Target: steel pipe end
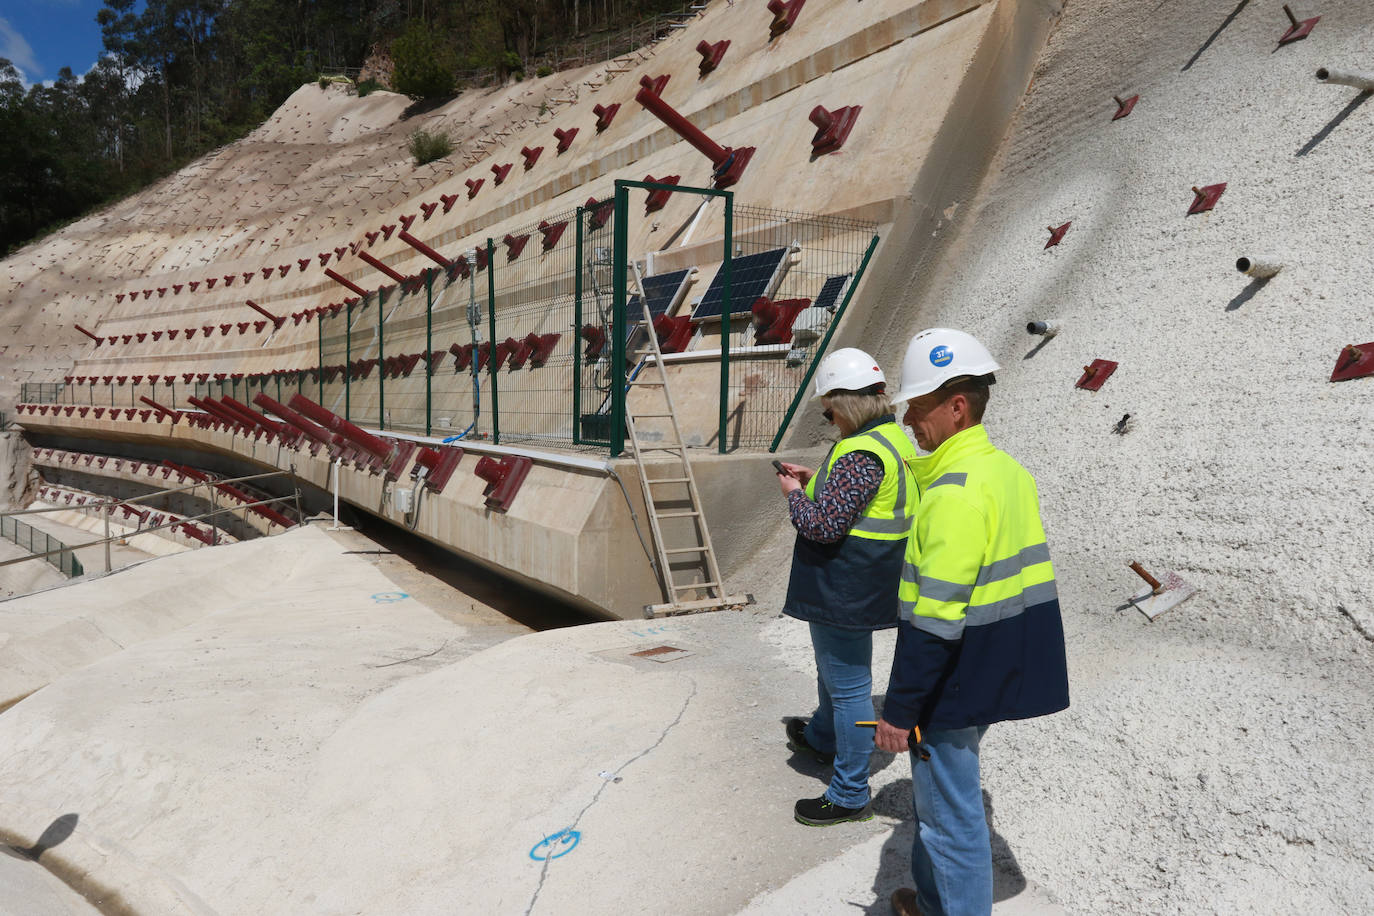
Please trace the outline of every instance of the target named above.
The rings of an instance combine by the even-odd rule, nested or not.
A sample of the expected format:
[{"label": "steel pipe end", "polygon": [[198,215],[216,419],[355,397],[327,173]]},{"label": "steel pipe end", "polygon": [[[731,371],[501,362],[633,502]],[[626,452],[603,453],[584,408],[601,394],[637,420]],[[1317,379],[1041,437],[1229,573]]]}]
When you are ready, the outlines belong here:
[{"label": "steel pipe end", "polygon": [[1031,321],[1027,323],[1026,328],[1028,334],[1051,337],[1058,333],[1059,329],[1058,323],[1054,321]]},{"label": "steel pipe end", "polygon": [[1283,265],[1273,258],[1262,258],[1241,256],[1236,262],[1236,269],[1242,274],[1259,279],[1269,279],[1281,271]]}]

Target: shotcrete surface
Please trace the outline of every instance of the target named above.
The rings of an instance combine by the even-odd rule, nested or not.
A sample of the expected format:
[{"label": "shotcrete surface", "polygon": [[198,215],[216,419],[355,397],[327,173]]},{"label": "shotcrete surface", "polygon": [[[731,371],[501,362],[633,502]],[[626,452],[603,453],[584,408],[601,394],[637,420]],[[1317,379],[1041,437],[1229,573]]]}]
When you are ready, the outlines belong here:
[{"label": "shotcrete surface", "polygon": [[[1037,476],[1068,629],[1073,708],[1058,717],[994,728],[982,763],[1000,825],[1024,870],[1081,912],[1366,912],[1374,898],[1374,803],[1363,789],[1374,777],[1374,646],[1368,446],[1374,380],[1327,382],[1342,346],[1371,340],[1366,240],[1374,231],[1369,195],[1374,104],[1354,90],[1317,83],[1317,67],[1367,68],[1374,55],[1374,27],[1368,2],[1338,0],[1295,11],[1323,17],[1307,40],[1278,48],[1287,21],[1277,3],[1075,1],[1068,3],[992,172],[977,195],[931,203],[947,224],[892,240],[908,260],[963,227],[930,274],[892,271],[871,309],[835,343],[872,347],[893,377],[910,334],[932,325],[963,328],[986,342],[1002,365],[986,418],[991,437]],[[1178,572],[1201,592],[1152,624],[1124,603],[1139,585],[1126,563]],[[754,582],[785,563],[789,533],[781,530],[740,579]],[[1286,265],[1267,285],[1238,274],[1235,259],[1262,251]],[[1098,394],[1072,387],[1094,357],[1121,365]],[[1216,210],[1189,218],[1190,186],[1229,182]],[[1057,319],[1064,330],[1044,344],[1024,332],[1029,320]],[[1141,97],[1130,117],[1114,122],[1112,95]],[[1073,220],[1062,244],[1046,251],[1047,228]],[[1112,431],[1125,413],[1132,415],[1125,436]]]},{"label": "shotcrete surface", "polygon": [[[179,626],[141,629],[111,621],[123,642],[84,666],[63,665],[66,640],[30,633],[28,656],[50,658],[48,685],[0,715],[0,830],[9,846],[30,849],[57,818],[75,816],[75,830],[41,854],[41,863],[95,901],[141,913],[382,913],[661,912],[665,898],[699,913],[785,913],[810,900],[811,912],[886,905],[886,897],[904,878],[911,834],[907,761],[878,758],[875,821],[823,830],[803,828],[791,819],[794,800],[821,793],[829,774],[790,755],[781,729],[785,716],[808,713],[814,689],[804,625],[766,613],[726,613],[666,621],[614,622],[519,636],[519,627],[494,635],[489,618],[436,613],[380,573],[376,549],[355,533],[340,541],[313,527],[276,537],[168,558],[67,590],[87,603],[98,584],[114,604],[214,560],[226,593],[212,594],[203,578]],[[1059,913],[1047,894],[1025,880],[1008,850],[999,860],[999,914]],[[9,601],[10,622],[46,615],[42,601]],[[683,651],[661,663],[632,653],[667,645]],[[101,608],[85,612],[98,626]]]}]

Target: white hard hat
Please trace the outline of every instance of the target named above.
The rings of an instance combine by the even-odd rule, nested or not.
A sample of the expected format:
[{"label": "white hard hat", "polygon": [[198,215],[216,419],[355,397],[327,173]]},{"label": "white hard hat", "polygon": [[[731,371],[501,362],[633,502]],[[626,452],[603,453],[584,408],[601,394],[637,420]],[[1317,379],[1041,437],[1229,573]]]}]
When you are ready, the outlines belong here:
[{"label": "white hard hat", "polygon": [[909,343],[902,366],[900,390],[891,396],[894,402],[909,400],[932,392],[951,380],[964,376],[981,376],[991,374],[1000,368],[988,350],[970,334],[958,330],[943,328],[931,328],[918,333]]},{"label": "white hard hat", "polygon": [[819,398],[837,390],[859,391],[876,384],[886,384],[885,376],[875,360],[868,354],[856,348],[842,348],[826,356],[819,365],[815,377],[816,391],[812,399]]}]

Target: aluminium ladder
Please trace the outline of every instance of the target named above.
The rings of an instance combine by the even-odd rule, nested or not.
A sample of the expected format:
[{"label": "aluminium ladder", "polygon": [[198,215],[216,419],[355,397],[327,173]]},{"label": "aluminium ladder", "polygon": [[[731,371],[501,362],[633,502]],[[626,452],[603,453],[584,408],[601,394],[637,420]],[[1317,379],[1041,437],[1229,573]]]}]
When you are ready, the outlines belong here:
[{"label": "aluminium ladder", "polygon": [[[754,603],[752,595],[724,595],[723,584],[694,476],[680,431],[664,365],[638,266],[634,265],[634,278],[643,310],[648,347],[640,351],[645,360],[627,385],[625,420],[650,523],[658,572],[666,603],[645,606],[646,617],[667,616],[715,610]],[[663,412],[640,412],[637,416],[631,411],[629,394],[634,388],[656,389],[662,393]],[[668,476],[649,478],[644,460],[645,452],[664,452],[676,458],[677,469]],[[644,440],[639,436],[638,419],[668,419],[672,439]],[[666,540],[663,521],[685,520],[673,523],[673,534],[682,535],[694,543],[673,545]],[[658,487],[668,487],[670,492],[685,492],[687,496],[666,496]],[[645,374],[652,366],[658,378],[645,379]],[[664,507],[664,503],[686,503],[686,507]]]}]

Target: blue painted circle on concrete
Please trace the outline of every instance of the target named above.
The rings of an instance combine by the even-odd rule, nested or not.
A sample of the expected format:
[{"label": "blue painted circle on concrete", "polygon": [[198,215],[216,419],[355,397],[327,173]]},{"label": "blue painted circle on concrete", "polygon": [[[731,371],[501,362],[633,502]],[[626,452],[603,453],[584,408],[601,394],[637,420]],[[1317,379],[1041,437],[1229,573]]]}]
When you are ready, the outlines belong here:
[{"label": "blue painted circle on concrete", "polygon": [[561,857],[572,851],[580,841],[581,832],[567,828],[545,838],[531,848],[529,855],[532,860],[539,861],[546,861]]},{"label": "blue painted circle on concrete", "polygon": [[371,599],[378,603],[395,603],[407,599],[409,595],[403,592],[384,592],[371,595]]},{"label": "blue painted circle on concrete", "polygon": [[953,360],[953,351],[947,346],[942,345],[934,348],[930,353],[929,358],[931,363],[939,368],[947,365]]}]

